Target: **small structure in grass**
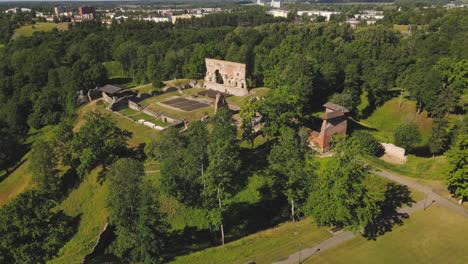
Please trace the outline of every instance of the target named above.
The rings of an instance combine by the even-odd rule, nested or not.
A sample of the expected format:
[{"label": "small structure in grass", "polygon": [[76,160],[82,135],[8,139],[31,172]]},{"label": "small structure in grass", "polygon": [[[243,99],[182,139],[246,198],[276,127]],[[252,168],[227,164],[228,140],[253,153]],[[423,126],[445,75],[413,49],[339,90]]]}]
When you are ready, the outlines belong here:
[{"label": "small structure in grass", "polygon": [[387,143],[381,143],[381,144],[384,149],[384,154],[382,157],[382,159],[388,162],[398,164],[403,164],[407,162],[407,156],[405,156],[405,149],[394,145],[395,144]]}]

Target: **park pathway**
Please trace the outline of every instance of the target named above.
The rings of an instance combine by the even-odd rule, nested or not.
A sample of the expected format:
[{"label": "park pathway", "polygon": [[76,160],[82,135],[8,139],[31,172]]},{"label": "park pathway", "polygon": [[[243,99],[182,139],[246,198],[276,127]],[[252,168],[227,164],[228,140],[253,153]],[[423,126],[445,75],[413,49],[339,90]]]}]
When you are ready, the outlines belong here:
[{"label": "park pathway", "polygon": [[[410,206],[405,207],[398,210],[399,213],[404,213],[411,214],[417,211],[422,210],[428,207],[434,202],[454,212],[462,215],[468,218],[468,210],[461,207],[434,192],[431,187],[416,183],[404,177],[396,175],[387,171],[379,170],[373,172],[381,177],[391,180],[419,191],[425,193],[427,198],[417,202]],[[286,259],[273,263],[276,264],[293,264],[300,263],[317,253],[339,245],[355,237],[356,235],[349,231],[345,231],[335,235],[332,237],[312,247],[306,248],[291,255]]]},{"label": "park pathway", "polygon": [[382,170],[374,171],[375,174],[384,178],[391,180],[400,184],[405,185],[409,187],[424,193],[427,195],[427,200],[429,204],[433,201],[446,208],[454,212],[462,215],[468,219],[468,210],[463,207],[456,204],[452,202],[440,195],[434,192],[431,187],[420,184],[413,181],[404,177],[396,175],[387,171]]}]

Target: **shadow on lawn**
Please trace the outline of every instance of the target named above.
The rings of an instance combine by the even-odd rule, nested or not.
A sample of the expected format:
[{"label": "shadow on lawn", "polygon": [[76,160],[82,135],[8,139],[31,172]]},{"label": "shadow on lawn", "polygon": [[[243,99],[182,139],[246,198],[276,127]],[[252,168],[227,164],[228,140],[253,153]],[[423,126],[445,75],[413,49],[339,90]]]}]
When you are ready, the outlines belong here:
[{"label": "shadow on lawn", "polygon": [[399,213],[397,210],[402,207],[407,206],[411,206],[415,202],[410,195],[411,193],[407,186],[400,185],[393,183],[388,183],[386,186],[386,190],[384,196],[384,200],[380,204],[381,214],[379,218],[374,223],[370,224],[364,228],[363,236],[370,240],[375,240],[379,236],[383,235],[387,232],[391,231],[394,225],[403,225],[403,220],[409,218],[409,215],[405,213]]}]

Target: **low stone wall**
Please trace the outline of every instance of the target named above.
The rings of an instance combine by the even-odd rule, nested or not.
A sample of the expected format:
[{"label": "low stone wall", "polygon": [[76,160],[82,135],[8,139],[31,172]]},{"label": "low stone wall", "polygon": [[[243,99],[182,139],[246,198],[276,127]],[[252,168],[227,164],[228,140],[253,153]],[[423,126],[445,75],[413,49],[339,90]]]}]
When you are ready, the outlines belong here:
[{"label": "low stone wall", "polygon": [[112,104],[114,101],[114,99],[106,94],[107,93],[102,92],[101,95],[104,101],[105,101],[110,104]]},{"label": "low stone wall", "polygon": [[143,110],[143,106],[142,108],[138,103],[131,101],[133,100],[128,100],[128,108],[138,111],[142,111]]}]

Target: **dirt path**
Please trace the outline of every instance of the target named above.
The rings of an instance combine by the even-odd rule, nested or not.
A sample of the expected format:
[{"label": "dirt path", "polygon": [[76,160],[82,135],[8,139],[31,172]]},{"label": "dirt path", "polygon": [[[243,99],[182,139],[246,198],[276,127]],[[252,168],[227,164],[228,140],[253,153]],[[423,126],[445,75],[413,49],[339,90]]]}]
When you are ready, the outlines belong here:
[{"label": "dirt path", "polygon": [[[468,218],[468,210],[455,204],[433,191],[431,187],[416,183],[404,177],[388,172],[388,171],[379,170],[374,172],[376,174],[381,177],[385,178],[425,193],[427,198],[417,202],[410,207],[405,207],[398,210],[399,213],[404,213],[411,214],[429,207],[434,202],[454,212],[462,215]],[[310,248],[304,249],[291,255],[287,259],[274,263],[277,264],[292,264],[299,263],[319,252],[334,247],[347,241],[357,236],[350,231],[346,231],[336,235]]]}]

